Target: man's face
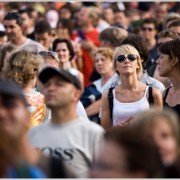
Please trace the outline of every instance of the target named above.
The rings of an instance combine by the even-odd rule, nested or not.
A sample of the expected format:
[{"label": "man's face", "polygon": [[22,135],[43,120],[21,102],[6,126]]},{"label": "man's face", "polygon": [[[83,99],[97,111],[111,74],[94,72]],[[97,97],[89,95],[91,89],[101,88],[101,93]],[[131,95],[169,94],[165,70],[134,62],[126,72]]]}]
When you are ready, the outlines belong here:
[{"label": "man's face", "polygon": [[5,20],[4,19],[3,24],[6,30],[6,32],[8,39],[8,40],[12,41],[10,40],[17,40],[19,36],[19,35],[22,31],[21,26],[19,26],[16,22],[16,20]]},{"label": "man's face", "polygon": [[36,41],[43,45],[48,51],[50,47],[52,42],[52,38],[50,34],[47,32],[43,33],[39,33],[41,34],[36,33],[35,36]]},{"label": "man's face", "polygon": [[28,15],[27,13],[23,13],[22,12],[21,17],[23,21],[23,30],[26,34],[27,29],[32,26],[32,20]]},{"label": "man's face", "polygon": [[8,133],[15,136],[21,135],[25,130],[28,130],[25,128],[28,128],[30,124],[30,114],[21,100],[17,98],[4,95],[0,95],[0,127]]},{"label": "man's face", "polygon": [[142,33],[140,35],[144,37],[145,38],[147,38],[145,39],[149,41],[153,39],[154,39],[157,32],[153,23],[146,23],[142,25],[142,28],[140,33]]},{"label": "man's face", "polygon": [[83,8],[78,12],[76,17],[77,19],[77,24],[80,26],[87,24],[89,21],[92,21],[90,17],[89,16],[89,10],[88,9],[84,7],[85,8]]},{"label": "man's face", "polygon": [[127,26],[128,24],[128,19],[123,12],[118,12],[114,14],[114,22],[118,24],[123,26]]},{"label": "man's face", "polygon": [[63,77],[59,76],[54,76],[47,81],[44,86],[44,92],[46,104],[49,108],[57,108],[66,107],[74,103],[78,103],[77,102],[79,99],[80,95],[80,91],[75,88],[74,85],[73,85],[65,80]]}]

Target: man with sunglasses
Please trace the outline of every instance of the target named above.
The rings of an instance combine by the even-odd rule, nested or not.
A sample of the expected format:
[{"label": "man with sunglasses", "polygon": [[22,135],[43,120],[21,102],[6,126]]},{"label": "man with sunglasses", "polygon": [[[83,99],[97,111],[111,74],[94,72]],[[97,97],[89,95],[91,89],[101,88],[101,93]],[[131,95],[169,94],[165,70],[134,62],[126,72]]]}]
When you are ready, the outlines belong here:
[{"label": "man with sunglasses", "polygon": [[148,62],[148,66],[149,66],[155,63],[155,62],[157,58],[157,54],[156,41],[155,37],[158,31],[158,26],[156,20],[152,18],[147,18],[149,19],[144,19],[141,25],[141,28],[140,35],[145,38],[148,46],[148,48],[150,55],[150,61]]}]

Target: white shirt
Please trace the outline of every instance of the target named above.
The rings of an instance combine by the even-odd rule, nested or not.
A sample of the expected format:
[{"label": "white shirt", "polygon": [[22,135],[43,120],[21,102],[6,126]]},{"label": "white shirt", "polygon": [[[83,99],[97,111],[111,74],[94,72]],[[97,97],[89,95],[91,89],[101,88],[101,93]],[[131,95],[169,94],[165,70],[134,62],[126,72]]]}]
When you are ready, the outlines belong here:
[{"label": "white shirt", "polygon": [[89,167],[93,162],[98,153],[101,143],[103,139],[104,130],[98,125],[90,121],[86,121],[80,117],[79,118],[66,123],[60,124],[54,124],[50,121],[47,121],[29,130],[29,140],[33,147],[40,149],[47,155],[54,156],[61,159],[64,163],[66,168],[78,177],[81,178],[86,178],[88,175]]}]

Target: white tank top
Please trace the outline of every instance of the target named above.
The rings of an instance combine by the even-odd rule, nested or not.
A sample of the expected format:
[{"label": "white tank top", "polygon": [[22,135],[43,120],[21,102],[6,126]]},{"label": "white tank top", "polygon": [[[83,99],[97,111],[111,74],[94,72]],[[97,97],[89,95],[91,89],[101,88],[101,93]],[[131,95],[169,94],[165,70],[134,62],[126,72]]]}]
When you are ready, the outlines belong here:
[{"label": "white tank top", "polygon": [[113,126],[115,126],[119,124],[120,122],[124,122],[130,117],[132,117],[136,115],[140,112],[141,112],[150,108],[148,100],[146,95],[149,87],[147,85],[143,98],[135,102],[127,103],[123,103],[117,100],[115,96],[115,91],[113,88]]}]

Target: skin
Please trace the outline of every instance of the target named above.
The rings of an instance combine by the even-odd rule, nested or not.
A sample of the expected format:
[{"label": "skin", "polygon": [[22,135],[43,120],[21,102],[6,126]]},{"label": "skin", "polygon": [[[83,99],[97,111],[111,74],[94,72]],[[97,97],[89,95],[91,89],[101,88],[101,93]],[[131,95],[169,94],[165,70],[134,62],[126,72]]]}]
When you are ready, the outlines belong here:
[{"label": "skin", "polygon": [[170,88],[169,92],[166,99],[166,104],[167,102],[170,107],[176,106],[180,101],[180,95],[179,97],[180,89],[179,84],[180,80],[179,69],[179,61],[177,57],[175,57],[171,59],[168,55],[161,53],[158,59],[157,60],[157,64],[160,76],[168,78],[172,84],[172,88]]},{"label": "skin", "polygon": [[[145,91],[147,86],[138,80],[136,70],[139,66],[136,60],[132,62],[127,59],[124,62],[120,63],[121,62],[116,62],[116,70],[121,74],[120,79],[121,77],[121,84],[115,88],[115,95],[117,100],[123,103],[135,102],[143,98]],[[102,97],[102,105],[101,103],[102,112],[101,123],[102,127],[106,128],[110,128],[111,126],[108,97],[108,92],[105,92]],[[154,102],[155,106],[156,106],[162,109],[162,96],[160,92],[156,89],[153,88],[153,92]],[[124,126],[128,124],[132,119],[131,115],[129,118],[123,121],[117,125],[121,126]],[[117,54],[116,56],[120,55],[121,54]]]},{"label": "skin", "polygon": [[25,131],[25,127],[29,127],[30,123],[30,113],[25,106],[21,101],[20,99],[16,98],[12,98],[13,106],[10,108],[5,108],[2,102],[2,94],[0,97],[0,124],[1,128],[2,128],[8,133],[14,136],[19,136],[22,132],[23,128]]},{"label": "skin", "polygon": [[118,145],[114,142],[110,140],[106,140],[104,144],[99,153],[99,155],[97,159],[96,158],[95,163],[93,167],[90,172],[90,178],[134,178],[140,178],[144,177],[145,179],[144,173],[140,173],[138,172],[134,173],[129,171],[127,168],[126,152],[123,146]]},{"label": "skin", "polygon": [[161,156],[164,163],[165,164],[171,164],[175,161],[177,156],[177,152],[178,146],[172,130],[172,129],[167,120],[165,117],[159,117],[152,128],[151,133],[152,138],[153,138],[158,146],[158,147],[160,151]]},{"label": "skin", "polygon": [[32,33],[33,19],[30,18],[27,13],[23,13],[22,12],[21,17],[23,21],[23,31],[25,34],[29,34]]},{"label": "skin", "polygon": [[46,101],[46,105],[51,109],[52,113],[52,122],[56,124],[58,124],[64,122],[68,122],[77,118],[76,109],[76,105],[81,95],[81,91],[77,89],[74,85],[64,79],[63,77],[59,76],[54,76],[48,80],[44,85],[45,90],[44,93]]},{"label": "skin", "polygon": [[19,46],[23,44],[24,44],[27,39],[23,34],[22,31],[22,27],[20,26],[16,23],[16,20],[4,20],[3,22],[4,28],[5,26],[7,36],[9,41],[13,44]]},{"label": "skin", "polygon": [[[62,42],[63,43],[58,43],[55,51],[58,55],[60,62],[60,68],[67,70],[69,64],[70,54],[67,46],[66,43]],[[79,71],[78,78],[80,81],[82,85],[83,88],[84,86],[84,78],[82,73],[80,72]]]},{"label": "skin", "polygon": [[114,22],[124,26],[124,27],[128,27],[129,23],[129,19],[127,18],[123,12],[118,12],[114,14]]},{"label": "skin", "polygon": [[[95,56],[94,64],[97,71],[101,76],[102,80],[102,87],[110,78],[111,77],[112,77],[114,73],[113,69],[113,65],[112,60],[104,56],[100,53],[97,53]],[[92,104],[86,108],[86,112],[88,116],[94,115],[98,113],[100,109],[101,105],[101,99],[97,101]]]},{"label": "skin", "polygon": [[177,33],[179,37],[180,35],[180,26],[173,26],[168,29],[170,29]]},{"label": "skin", "polygon": [[147,24],[146,22],[144,25],[143,23],[143,27],[146,28],[150,28],[153,30],[151,31],[148,30],[144,31],[141,30],[140,35],[144,37],[149,41],[152,41],[152,39],[155,39],[155,34],[156,36],[157,32],[154,26],[154,24],[150,23]]},{"label": "skin", "polygon": [[49,50],[50,47],[52,42],[52,38],[51,34],[50,34],[47,32],[43,33],[39,33],[41,34],[36,33],[35,36],[36,41],[43,45],[46,49],[47,50]]},{"label": "skin", "polygon": [[3,23],[6,30],[6,33],[8,37],[8,40],[13,41],[19,38],[19,32],[22,32],[21,28],[16,22],[16,20],[4,20],[4,21]]}]

